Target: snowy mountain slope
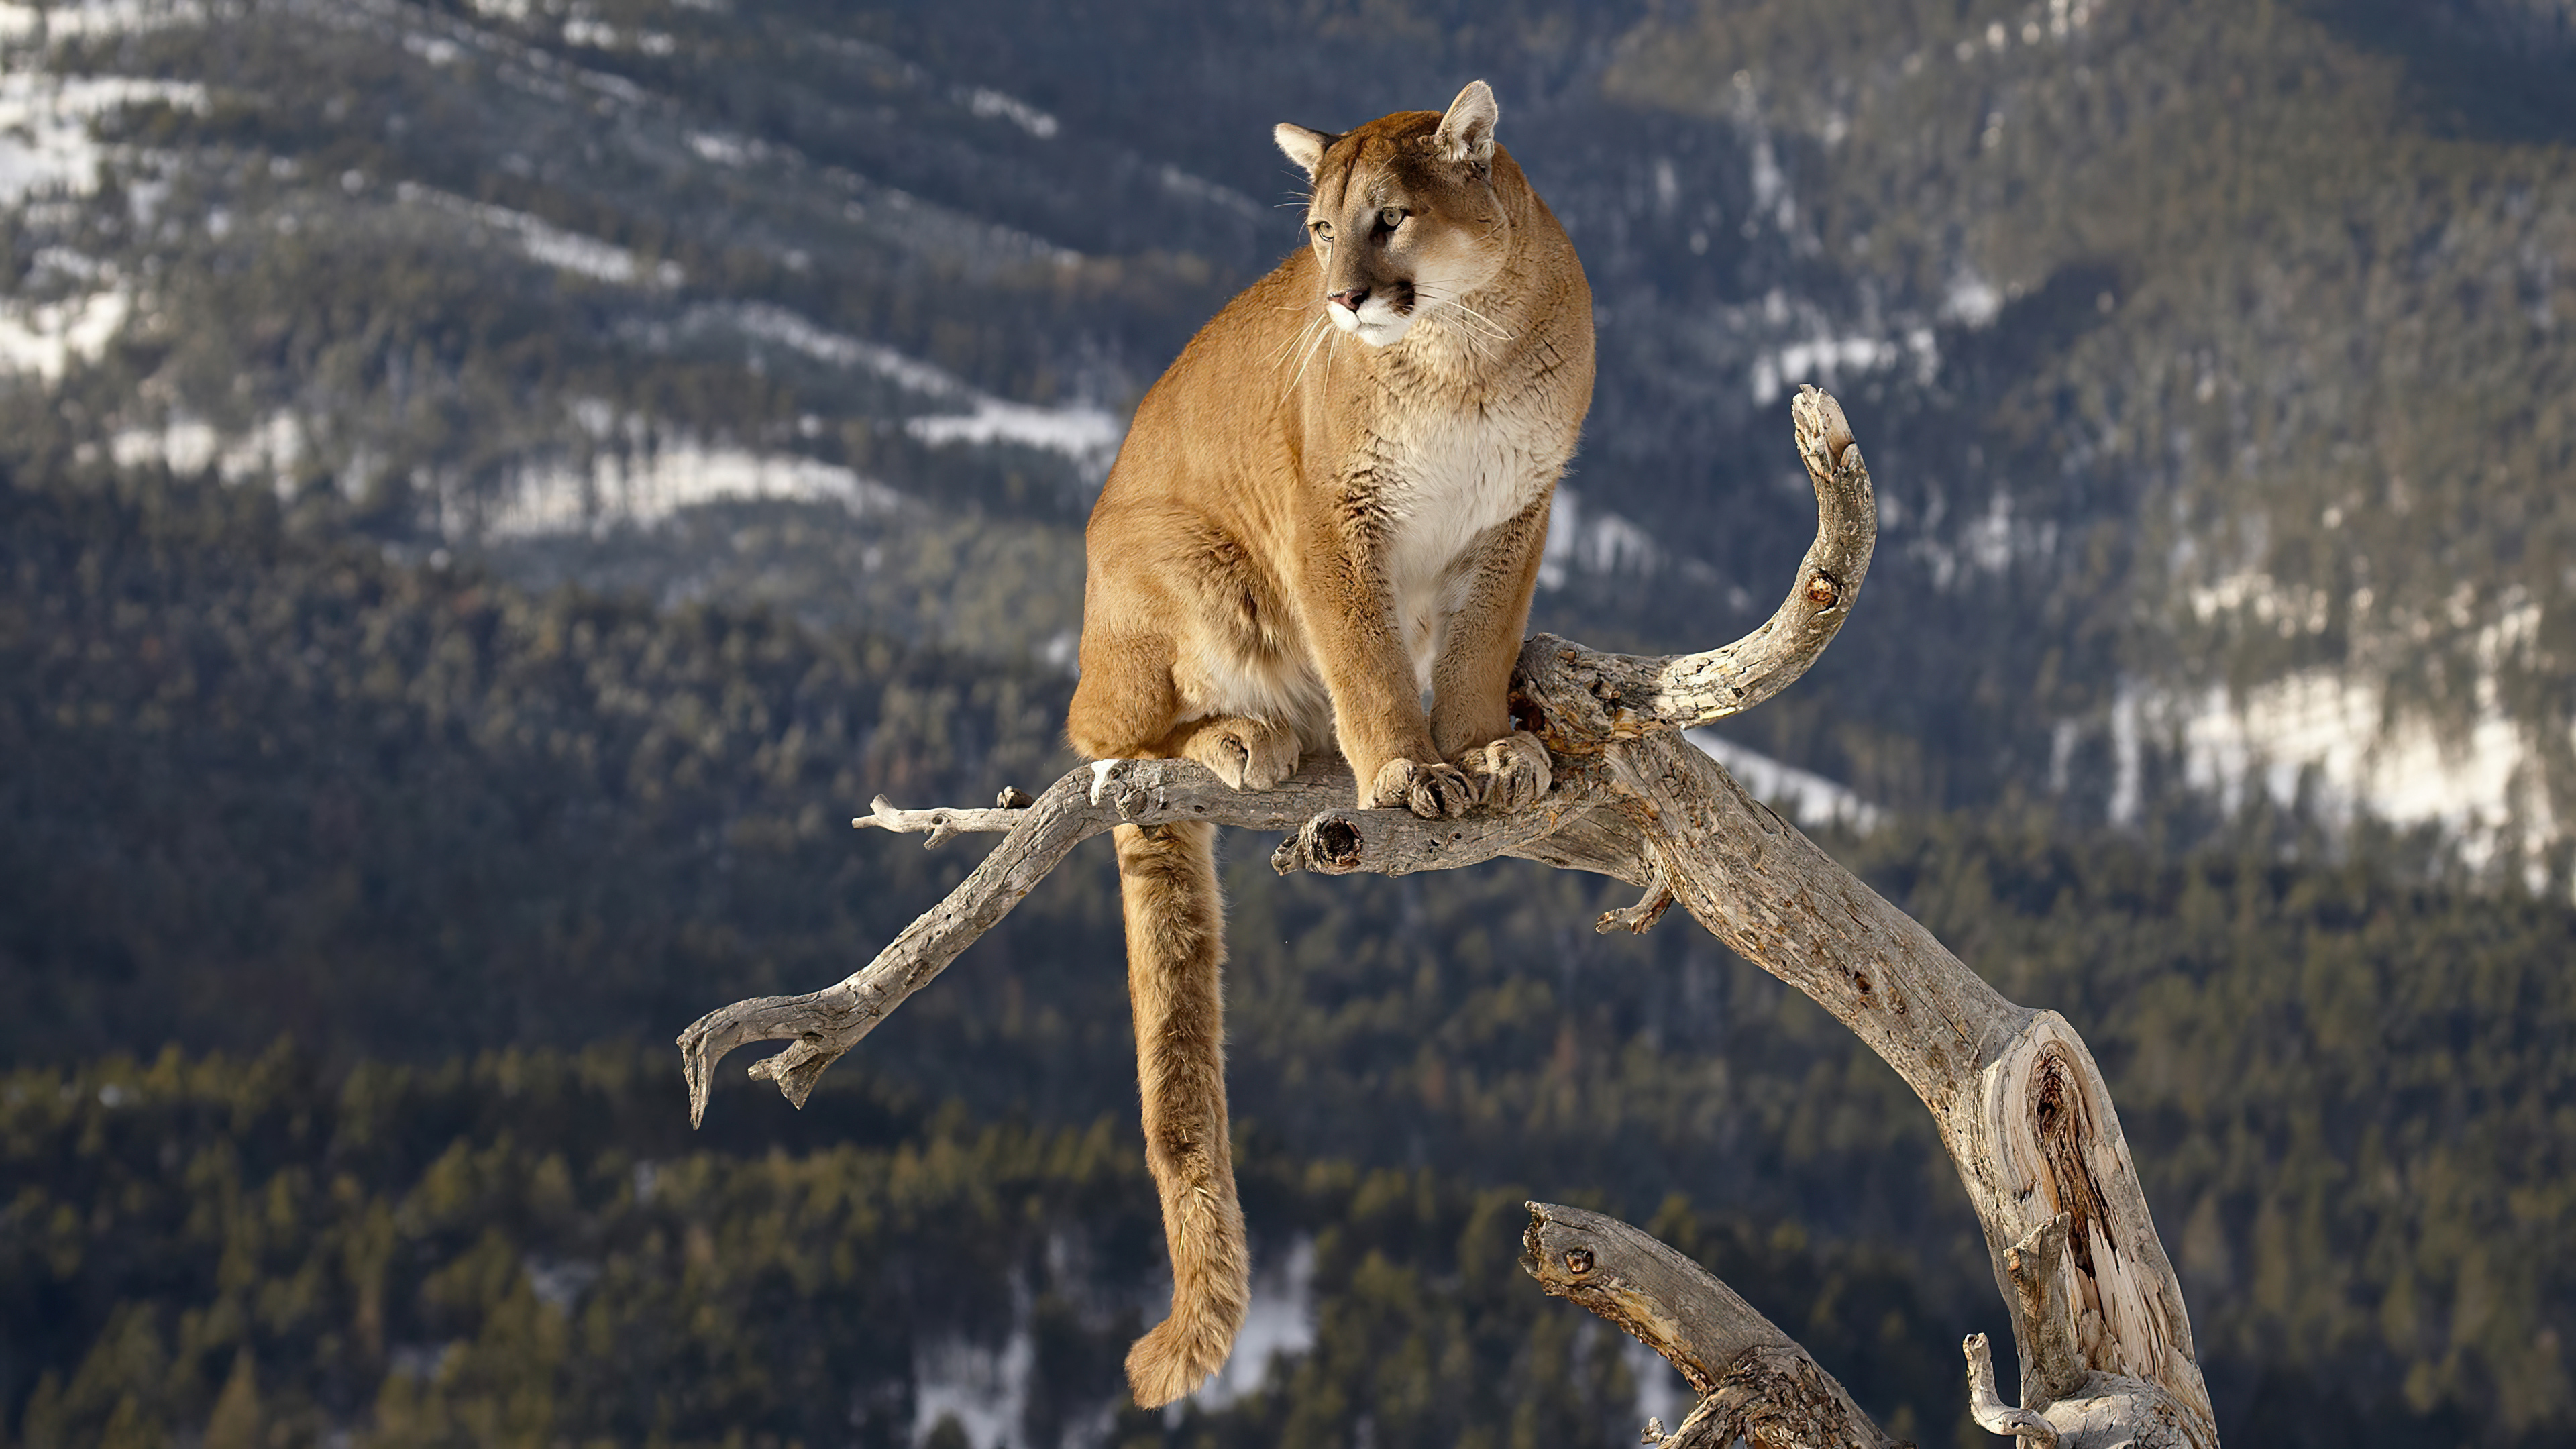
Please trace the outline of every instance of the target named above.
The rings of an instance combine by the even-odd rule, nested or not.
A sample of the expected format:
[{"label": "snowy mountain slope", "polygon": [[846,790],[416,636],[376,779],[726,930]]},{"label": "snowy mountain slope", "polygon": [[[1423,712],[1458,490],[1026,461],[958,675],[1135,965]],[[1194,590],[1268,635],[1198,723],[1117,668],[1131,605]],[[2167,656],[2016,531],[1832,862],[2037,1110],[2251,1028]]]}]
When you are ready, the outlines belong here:
[{"label": "snowy mountain slope", "polygon": [[[1702,645],[1759,619],[1804,543],[1812,512],[1784,446],[1786,390],[1812,379],[1845,396],[1884,485],[1870,623],[1735,738],[1897,809],[2052,795],[2076,818],[2131,821],[2268,794],[2445,830],[2482,858],[2540,870],[2574,819],[2568,624],[2566,293],[2576,258],[2566,110],[2495,37],[2539,35],[2554,10],[2472,5],[2405,22],[2364,6],[2243,10],[2152,0],[1807,9],[1760,2],[1595,12],[1552,4],[1030,10],[992,0],[858,10],[799,3],[119,3],[0,9],[0,353],[19,450],[76,467],[211,468],[400,549],[479,548],[524,577],[773,602],[824,626],[870,625],[1060,664],[1079,608],[1079,522],[1135,398],[1198,322],[1296,240],[1272,121],[1342,126],[1492,77],[1511,144],[1581,247],[1598,296],[1602,384],[1551,547],[1538,624],[1628,648]],[[2444,57],[2486,57],[2499,102],[2463,103]],[[1363,73],[1333,60],[1351,45],[1384,59]]]}]

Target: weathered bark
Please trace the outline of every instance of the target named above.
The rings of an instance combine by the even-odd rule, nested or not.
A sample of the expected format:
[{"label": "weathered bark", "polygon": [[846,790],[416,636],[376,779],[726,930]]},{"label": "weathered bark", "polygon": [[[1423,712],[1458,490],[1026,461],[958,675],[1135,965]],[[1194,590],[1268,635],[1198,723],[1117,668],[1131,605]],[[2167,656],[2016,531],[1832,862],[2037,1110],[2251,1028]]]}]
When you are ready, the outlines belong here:
[{"label": "weathered bark", "polygon": [[[1556,784],[1536,806],[1510,814],[1427,822],[1402,811],[1352,809],[1355,785],[1339,762],[1316,762],[1278,789],[1242,795],[1186,761],[1104,761],[1068,774],[1032,801],[1009,790],[996,808],[900,811],[881,799],[854,824],[929,835],[932,846],[969,831],[1006,832],[982,866],[857,973],[819,992],[746,1001],[709,1014],[680,1036],[694,1120],[703,1116],[712,1068],[734,1046],[765,1039],[790,1045],[751,1069],[800,1105],[822,1071],[1013,907],[1076,844],[1117,824],[1200,820],[1286,834],[1272,861],[1281,872],[1402,874],[1512,856],[1609,875],[1645,888],[1638,905],[1602,915],[1596,929],[1645,931],[1676,902],[1739,954],[1815,999],[1887,1061],[1931,1111],[1984,1231],[2023,1367],[2018,1409],[2001,1403],[1982,1336],[1966,1344],[1973,1414],[1990,1429],[2077,1449],[2126,1444],[2215,1448],[2218,1439],[2175,1274],[2159,1242],[2107,1090],[2088,1050],[2060,1016],[2013,1004],[1680,737],[1680,730],[1748,709],[1796,680],[1835,636],[1859,595],[1874,544],[1875,504],[1869,476],[1838,403],[1806,387],[1793,405],[1797,452],[1818,493],[1819,532],[1778,612],[1721,650],[1660,660],[1598,654],[1541,634],[1525,644],[1515,681],[1515,713],[1551,747]],[[1674,1361],[1703,1399],[1667,1444],[1879,1447],[1887,1438],[1807,1353],[1712,1277],[1624,1223],[1534,1203],[1527,1264],[1545,1288],[1602,1314]]]},{"label": "weathered bark", "polygon": [[[1986,1234],[1999,1286],[2013,1310],[2024,1408],[2047,1418],[2071,1444],[2152,1443],[2125,1410],[2107,1439],[2097,1421],[2104,1401],[2167,1406],[2152,1417],[2171,1442],[2214,1446],[2217,1440],[2176,1277],[2157,1237],[2107,1090],[2084,1044],[2057,1014],[2018,1006],[1996,993],[1919,925],[1845,871],[1792,826],[1746,795],[1716,762],[1668,733],[1619,741],[1607,747],[1622,804],[1679,904],[1740,954],[1816,1000],[1890,1064],[1930,1109]],[[2070,1222],[2062,1236],[2045,1231],[2063,1213]]]},{"label": "weathered bark", "polygon": [[1528,725],[1555,749],[1587,754],[1608,741],[1696,727],[1751,709],[1803,675],[1848,618],[1865,578],[1875,541],[1876,507],[1871,482],[1840,406],[1831,396],[1805,386],[1792,406],[1797,453],[1816,487],[1819,529],[1783,601],[1767,621],[1735,642],[1703,653],[1655,658],[1597,653],[1541,633],[1525,643],[1515,681],[1520,699],[1540,712]]},{"label": "weathered bark", "polygon": [[1882,1449],[1893,1442],[1803,1348],[1698,1264],[1627,1223],[1582,1209],[1532,1202],[1521,1264],[1547,1293],[1571,1300],[1613,1323],[1672,1363],[1701,1397],[1701,1408],[1660,1444],[1727,1449],[1739,1436],[1778,1449]]},{"label": "weathered bark", "polygon": [[753,1078],[773,1081],[800,1107],[820,1073],[1013,908],[1074,846],[1121,823],[1152,825],[1192,819],[1289,835],[1272,857],[1279,872],[1407,874],[1515,855],[1644,884],[1651,868],[1634,841],[1589,820],[1607,809],[1600,768],[1573,761],[1544,800],[1522,812],[1427,822],[1404,811],[1351,809],[1357,790],[1347,768],[1338,759],[1314,762],[1282,786],[1256,793],[1235,792],[1202,766],[1179,760],[1104,761],[1070,772],[1023,808],[899,810],[881,799],[852,825],[929,835],[932,846],[963,832],[1007,830],[1004,840],[944,901],[915,920],[864,969],[819,992],[747,1000],[705,1016],[680,1037],[694,1121],[702,1121],[714,1065],[737,1045],[764,1040],[789,1041],[788,1050],[753,1065]]}]

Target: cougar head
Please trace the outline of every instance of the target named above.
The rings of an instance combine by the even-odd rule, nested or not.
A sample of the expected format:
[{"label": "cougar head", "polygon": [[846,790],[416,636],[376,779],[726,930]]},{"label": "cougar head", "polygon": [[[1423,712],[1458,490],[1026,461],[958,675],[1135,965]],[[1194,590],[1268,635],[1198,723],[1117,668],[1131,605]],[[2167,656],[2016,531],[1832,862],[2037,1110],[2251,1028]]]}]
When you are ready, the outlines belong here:
[{"label": "cougar head", "polygon": [[1331,135],[1288,123],[1274,129],[1276,142],[1313,182],[1306,217],[1308,239],[1322,268],[1326,313],[1337,328],[1379,348],[1401,340],[1419,318],[1480,288],[1501,272],[1509,241],[1509,223],[1492,184],[1497,108],[1490,86],[1479,79],[1461,91],[1446,113],[1406,112],[1388,116],[1346,134]]}]

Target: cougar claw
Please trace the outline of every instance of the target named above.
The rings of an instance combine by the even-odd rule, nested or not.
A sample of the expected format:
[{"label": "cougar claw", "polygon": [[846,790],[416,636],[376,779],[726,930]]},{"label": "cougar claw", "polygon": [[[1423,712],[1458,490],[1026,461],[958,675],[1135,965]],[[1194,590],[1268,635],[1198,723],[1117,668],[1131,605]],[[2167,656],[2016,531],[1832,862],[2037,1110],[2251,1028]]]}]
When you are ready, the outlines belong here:
[{"label": "cougar claw", "polygon": [[1537,737],[1527,732],[1516,732],[1470,750],[1458,762],[1475,784],[1482,804],[1496,811],[1507,813],[1532,805],[1547,792],[1553,778],[1548,753]]},{"label": "cougar claw", "polygon": [[1230,789],[1254,791],[1269,790],[1294,775],[1299,761],[1299,739],[1293,730],[1250,719],[1224,719],[1204,724],[1183,748],[1183,754],[1212,770]]},{"label": "cougar claw", "polygon": [[1366,803],[1371,807],[1406,808],[1423,819],[1439,819],[1461,815],[1476,802],[1477,791],[1465,773],[1456,767],[1445,763],[1425,764],[1406,759],[1391,760],[1377,772]]}]

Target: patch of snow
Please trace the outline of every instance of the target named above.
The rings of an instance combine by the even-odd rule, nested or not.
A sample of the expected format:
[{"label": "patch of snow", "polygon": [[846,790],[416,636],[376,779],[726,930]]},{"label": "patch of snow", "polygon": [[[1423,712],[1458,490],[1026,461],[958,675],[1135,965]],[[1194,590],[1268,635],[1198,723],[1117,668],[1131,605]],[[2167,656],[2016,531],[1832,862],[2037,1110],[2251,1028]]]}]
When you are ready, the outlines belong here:
[{"label": "patch of snow", "polygon": [[1060,672],[1079,677],[1079,643],[1075,631],[1062,630],[1050,637],[1040,652],[1040,658],[1047,666]]},{"label": "patch of snow", "polygon": [[1245,1316],[1229,1360],[1191,1398],[1204,1409],[1220,1409],[1263,1387],[1274,1355],[1300,1356],[1310,1349],[1315,1341],[1313,1286],[1317,1255],[1312,1237],[1300,1235],[1279,1260],[1257,1263]]},{"label": "patch of snow", "polygon": [[1019,1324],[998,1350],[955,1338],[927,1345],[916,1350],[914,1373],[915,1420],[913,1442],[925,1442],[943,1419],[954,1418],[974,1449],[995,1449],[1018,1442],[1035,1358],[1033,1338],[1025,1324]]},{"label": "patch of snow", "polygon": [[1947,590],[1968,569],[1999,575],[2019,559],[2045,559],[2054,555],[2061,528],[2056,520],[2033,520],[2018,516],[2012,495],[1998,488],[1989,498],[1986,511],[1963,518],[1953,538],[1946,540],[1932,531],[1943,510],[1927,511],[1920,534],[1906,543],[1904,552],[1925,564],[1935,590]]},{"label": "patch of snow", "polygon": [[462,53],[462,47],[453,40],[408,31],[403,37],[402,44],[405,51],[418,56],[434,67],[443,67],[453,63]]},{"label": "patch of snow", "polygon": [[1865,373],[1895,366],[1912,350],[1920,361],[1930,347],[1929,332],[1918,328],[1920,342],[1911,334],[1906,342],[1861,336],[1837,338],[1825,336],[1786,345],[1757,357],[1751,375],[1751,393],[1756,404],[1768,404],[1779,398],[1786,384],[1815,382],[1829,389],[1840,387],[1842,372]]},{"label": "patch of snow", "polygon": [[1052,139],[1060,128],[1056,117],[1024,101],[997,90],[984,87],[971,87],[963,92],[962,98],[972,113],[981,118],[1003,117],[1033,136],[1043,139]]},{"label": "patch of snow", "polygon": [[522,1267],[529,1279],[533,1295],[541,1302],[567,1314],[596,1281],[602,1271],[597,1263],[579,1260],[556,1260],[530,1255],[523,1258]]},{"label": "patch of snow", "polygon": [[1990,21],[1983,30],[1956,41],[1954,55],[1962,64],[1975,59],[1982,48],[1985,52],[1999,54],[2007,50],[2017,37],[2024,46],[2035,46],[2045,37],[2064,42],[2073,32],[2086,28],[2100,6],[2083,0],[2048,0],[2048,17],[2045,23],[2035,17],[2023,19],[2017,30],[2001,21]]},{"label": "patch of snow", "polygon": [[47,246],[38,249],[31,259],[31,281],[45,280],[47,274],[85,283],[104,280],[112,284],[117,278],[117,266],[112,260],[94,258],[69,247]]},{"label": "patch of snow", "polygon": [[690,131],[685,138],[691,149],[702,158],[712,163],[738,169],[765,156],[768,148],[756,140],[739,139],[713,132]]},{"label": "patch of snow", "polygon": [[2393,710],[2379,682],[2315,668],[2267,682],[2232,697],[2220,687],[2180,704],[2178,725],[2186,782],[2214,794],[2229,811],[2240,806],[2249,783],[2283,805],[2296,800],[2302,777],[2312,770],[2329,818],[2362,812],[2399,827],[2430,825],[2457,844],[2467,864],[2528,863],[2558,833],[2545,782],[2543,753],[2534,731],[2492,710],[2479,714],[2464,737],[2444,734],[2431,719],[2401,707]]},{"label": "patch of snow", "polygon": [[1786,233],[1795,225],[1795,201],[1784,172],[1778,163],[1768,135],[1757,134],[1752,143],[1750,155],[1754,207],[1755,211],[1772,210],[1777,227]]},{"label": "patch of snow", "polygon": [[98,188],[97,166],[104,149],[92,136],[91,121],[98,116],[133,105],[158,102],[177,108],[203,110],[207,103],[204,88],[194,84],[119,77],[67,77],[24,71],[0,74],[0,204],[15,204],[41,188],[59,187],[84,196]]},{"label": "patch of snow", "polygon": [[[2542,609],[2516,586],[2508,590],[2497,618],[2479,630],[2472,640],[2471,652],[2480,670],[2480,707],[2494,707],[2494,673],[2508,658],[2527,657],[2537,644],[2542,617]],[[2476,589],[2465,582],[2454,596],[2454,609],[2464,623],[2473,605]]]},{"label": "patch of snow", "polygon": [[2324,591],[2284,582],[2259,571],[2245,570],[2185,590],[2185,599],[2195,618],[2204,623],[2222,614],[2242,611],[2285,638],[2324,632],[2331,617],[2331,597]]},{"label": "patch of snow", "polygon": [[2079,737],[2079,728],[2073,720],[2060,720],[2051,727],[2050,759],[2048,769],[2049,788],[2053,794],[2064,794],[2069,785],[2073,753]]},{"label": "patch of snow", "polygon": [[1980,329],[1992,323],[2000,313],[2003,297],[1995,286],[1973,271],[1963,268],[1954,278],[1946,292],[1940,310],[1942,316],[1972,329]]},{"label": "patch of snow", "polygon": [[223,452],[223,438],[211,425],[194,419],[172,418],[156,430],[136,428],[121,429],[110,438],[110,453],[117,466],[131,468],[155,462],[165,463],[174,473],[190,474],[202,471]]},{"label": "patch of snow", "polygon": [[1238,191],[1166,164],[1160,169],[1159,178],[1165,188],[1179,194],[1230,210],[1249,218],[1260,219],[1264,210],[1251,198]]},{"label": "patch of snow", "polygon": [[1988,512],[1966,522],[1960,530],[1960,544],[1968,559],[1985,572],[1999,573],[2009,566],[2015,553],[2012,500],[2008,493],[1998,489],[1991,497]]},{"label": "patch of snow", "polygon": [[1093,471],[1104,471],[1123,439],[1126,423],[1105,408],[1086,404],[1053,406],[1019,403],[990,396],[941,369],[888,348],[835,332],[791,311],[767,303],[703,309],[698,316],[721,316],[752,337],[777,343],[830,366],[866,369],[924,396],[965,405],[968,411],[918,416],[905,421],[906,432],[930,445],[1008,443],[1062,453]]},{"label": "patch of snow", "polygon": [[1669,1431],[1677,1429],[1696,1401],[1687,1381],[1669,1362],[1643,1342],[1623,1335],[1619,1343],[1620,1353],[1629,1370],[1636,1389],[1633,1417],[1640,1421],[1659,1418]]},{"label": "patch of snow", "polygon": [[1548,536],[1544,542],[1538,582],[1541,587],[1552,590],[1563,587],[1573,571],[1604,575],[1651,575],[1664,563],[1663,552],[1643,527],[1612,511],[1586,509],[1578,491],[1560,485],[1551,506]]},{"label": "patch of snow", "polygon": [[33,375],[49,385],[59,381],[71,362],[95,360],[124,325],[132,309],[132,296],[120,287],[80,297],[47,303],[0,302],[0,370]]},{"label": "patch of snow", "polygon": [[202,420],[175,413],[154,427],[126,427],[109,439],[109,454],[120,467],[136,467],[158,462],[181,474],[201,472],[211,466],[225,483],[267,482],[283,496],[294,488],[296,467],[307,451],[307,437],[296,415],[281,409],[245,433],[229,437]]},{"label": "patch of snow", "polygon": [[[454,56],[438,49],[439,39],[428,32],[443,32],[443,42],[492,58],[498,78],[506,85],[558,104],[575,100],[570,87],[580,87],[606,99],[607,104],[593,108],[606,115],[616,106],[638,107],[650,100],[645,89],[625,77],[576,65],[547,49],[424,7],[381,2],[309,7],[301,13],[315,22],[370,34],[384,44],[396,44],[441,64]],[[471,7],[478,15],[519,23],[527,21],[537,9],[527,0],[475,0]],[[413,44],[415,34],[423,38],[423,45]]]},{"label": "patch of snow", "polygon": [[2509,663],[2527,666],[2538,642],[2541,608],[2527,599],[2507,598],[2499,615],[2470,637],[2468,654],[2476,663],[2475,712],[2464,730],[2392,698],[2384,682],[2364,671],[2313,667],[2235,691],[2219,685],[2194,693],[2151,692],[2124,680],[2110,716],[2115,779],[2108,812],[2114,824],[2135,823],[2142,802],[2143,752],[2149,740],[2162,738],[2179,754],[2184,783],[2234,812],[2252,791],[2287,807],[2309,786],[2308,803],[2333,824],[2364,815],[2401,828],[2430,827],[2457,847],[2465,864],[2520,869],[2535,889],[2546,882],[2541,854],[2561,834],[2547,784],[2548,755],[2540,727],[2510,718],[2502,708],[2496,673]]},{"label": "patch of snow", "polygon": [[513,235],[526,255],[543,264],[615,284],[675,288],[686,279],[678,262],[665,260],[648,267],[633,251],[606,241],[559,229],[533,216],[404,181],[397,188],[402,202],[424,204]]},{"label": "patch of snow", "polygon": [[892,380],[908,390],[935,397],[968,400],[981,396],[974,388],[936,366],[915,360],[893,349],[830,330],[796,312],[770,304],[754,303],[702,310],[692,316],[719,316],[752,337],[777,343],[810,358],[839,368],[862,368]]},{"label": "patch of snow", "polygon": [[1842,825],[1863,833],[1876,829],[1885,819],[1885,811],[1865,801],[1847,786],[1779,761],[1721,737],[1704,728],[1687,731],[1684,738],[1727,769],[1751,796],[1787,814],[1799,826]]},{"label": "patch of snow", "polygon": [[1062,407],[1037,406],[984,397],[977,399],[972,412],[962,415],[941,414],[915,417],[905,421],[906,432],[930,445],[1008,443],[1061,453],[1080,460],[1096,460],[1104,465],[1123,439],[1126,424],[1104,408],[1079,404]]},{"label": "patch of snow", "polygon": [[141,34],[174,26],[204,23],[208,17],[206,7],[195,0],[159,0],[159,4],[136,0],[112,0],[108,3],[34,5],[0,4],[0,41],[16,42],[41,36],[49,41],[92,36]]},{"label": "patch of snow", "polygon": [[2143,770],[2140,692],[2133,682],[2123,679],[2118,688],[2112,711],[2111,731],[2114,760],[2114,786],[2108,805],[2108,817],[2114,825],[2129,826],[2137,821],[2143,793]]},{"label": "patch of snow", "polygon": [[172,184],[167,180],[148,180],[137,177],[129,182],[126,188],[130,215],[138,226],[148,228],[154,223],[172,188]]},{"label": "patch of snow", "polygon": [[622,523],[648,525],[665,520],[680,509],[721,501],[772,500],[837,503],[857,514],[892,509],[902,501],[898,493],[845,467],[791,454],[767,454],[678,435],[663,437],[655,447],[600,452],[585,469],[558,463],[523,468],[500,506],[481,519],[483,531],[493,537],[514,537],[600,531]]}]

